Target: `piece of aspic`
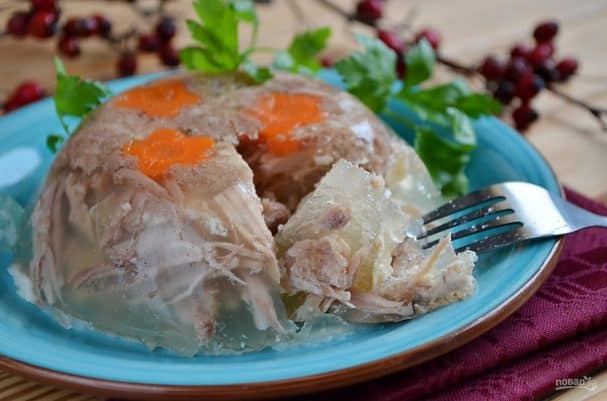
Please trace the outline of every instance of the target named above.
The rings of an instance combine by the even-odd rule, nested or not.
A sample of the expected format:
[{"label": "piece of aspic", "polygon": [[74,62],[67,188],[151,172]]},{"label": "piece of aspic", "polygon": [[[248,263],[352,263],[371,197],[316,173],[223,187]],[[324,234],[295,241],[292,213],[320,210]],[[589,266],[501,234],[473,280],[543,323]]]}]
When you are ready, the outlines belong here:
[{"label": "piece of aspic", "polygon": [[444,239],[436,247],[422,251],[421,244],[405,235],[412,221],[390,197],[382,179],[341,159],[322,179],[315,190],[303,199],[294,214],[275,236],[283,285],[292,294],[304,294],[299,303],[290,307],[295,319],[305,319],[310,313],[331,311],[351,321],[372,322],[403,320],[466,296],[474,289],[475,281],[472,275],[475,257],[471,251],[456,255],[448,239]]}]

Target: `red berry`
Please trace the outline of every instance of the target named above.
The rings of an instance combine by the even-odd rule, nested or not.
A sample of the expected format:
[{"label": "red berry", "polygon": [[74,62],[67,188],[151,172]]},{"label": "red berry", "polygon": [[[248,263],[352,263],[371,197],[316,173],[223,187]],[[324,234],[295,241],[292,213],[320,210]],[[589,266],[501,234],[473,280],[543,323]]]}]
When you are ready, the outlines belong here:
[{"label": "red berry", "polygon": [[379,39],[388,47],[397,53],[401,53],[404,48],[404,43],[401,39],[396,32],[393,31],[380,29],[377,34],[378,39]]},{"label": "red berry", "polygon": [[80,31],[81,19],[72,17],[67,20],[63,25],[61,29],[65,36],[79,36]]},{"label": "red berry", "polygon": [[541,23],[536,26],[533,32],[533,35],[537,43],[543,43],[551,41],[557,34],[559,29],[559,26],[557,22],[553,20],[549,20]]},{"label": "red berry", "polygon": [[32,0],[30,1],[31,5],[31,8],[35,11],[54,11],[56,8],[56,1],[54,0]]},{"label": "red berry", "polygon": [[515,88],[513,83],[508,81],[501,81],[493,93],[494,98],[503,104],[507,105],[513,100]]},{"label": "red berry", "polygon": [[126,52],[121,54],[117,64],[117,72],[119,76],[124,77],[133,75],[136,71],[137,67],[137,59],[135,54],[131,52]]},{"label": "red berry", "polygon": [[531,69],[526,60],[517,57],[510,60],[510,61],[505,71],[504,76],[506,79],[514,83],[516,83],[522,76],[531,72]]},{"label": "red berry", "polygon": [[545,84],[544,80],[540,77],[530,72],[529,72],[524,75],[516,82],[515,89],[515,95],[522,100],[527,100],[532,98],[538,94],[540,90],[544,88]]},{"label": "red berry", "polygon": [[6,112],[9,112],[25,105],[41,99],[46,95],[44,90],[37,84],[31,81],[26,81],[19,85],[9,96],[4,108]]},{"label": "red berry", "polygon": [[84,18],[80,19],[79,29],[78,36],[83,37],[89,37],[96,34],[98,26],[97,25],[97,20],[93,17]]},{"label": "red berry", "polygon": [[484,59],[482,63],[478,69],[481,74],[488,80],[496,80],[500,78],[504,75],[506,68],[503,62],[492,56],[489,56]]},{"label": "red berry", "polygon": [[535,47],[529,57],[529,61],[533,67],[542,65],[545,61],[551,57],[554,51],[554,47],[548,43],[542,43]]},{"label": "red berry", "polygon": [[524,103],[521,105],[512,112],[512,117],[514,122],[517,129],[522,131],[528,129],[529,125],[538,119],[539,115],[534,109],[530,107],[528,103]]},{"label": "red berry", "polygon": [[574,58],[569,57],[563,59],[557,63],[556,68],[558,75],[557,79],[561,81],[565,81],[577,72],[578,66],[578,61]]},{"label": "red berry", "polygon": [[149,53],[158,51],[160,45],[160,41],[156,34],[148,34],[139,36],[138,41],[138,47],[139,51]]},{"label": "red berry", "polygon": [[163,16],[156,26],[155,31],[160,40],[165,41],[170,41],[174,37],[176,32],[176,28],[175,23],[173,18],[167,16]]},{"label": "red berry", "polygon": [[34,13],[29,21],[28,28],[28,33],[33,36],[39,38],[46,38],[50,37],[55,33],[56,29],[56,23],[58,16],[56,12],[50,11],[38,11]]},{"label": "red berry", "polygon": [[96,33],[100,36],[106,38],[110,36],[112,27],[111,23],[107,18],[102,15],[98,14],[96,14],[92,17],[95,21],[97,26],[97,31]]},{"label": "red berry", "polygon": [[80,53],[80,48],[77,39],[71,36],[63,36],[58,43],[58,49],[60,53],[68,57],[72,58],[77,57]]},{"label": "red berry", "polygon": [[7,22],[6,27],[6,32],[16,37],[22,37],[26,36],[28,29],[28,25],[30,17],[28,13],[24,12],[14,12]]},{"label": "red berry", "polygon": [[423,38],[427,40],[434,50],[438,50],[440,46],[442,40],[442,36],[439,31],[432,28],[427,28],[417,33],[415,40],[417,42]]},{"label": "red berry", "polygon": [[97,33],[98,29],[98,25],[97,20],[94,16],[89,18],[71,18],[63,25],[62,30],[66,36],[80,37],[84,38],[89,37]]},{"label": "red berry", "polygon": [[332,67],[335,63],[335,61],[332,56],[325,55],[320,58],[320,63],[323,67],[328,68]]},{"label": "red berry", "polygon": [[541,77],[544,81],[548,83],[554,81],[558,78],[559,74],[556,69],[554,61],[550,58],[545,60],[542,64],[538,66],[534,69],[535,73]]},{"label": "red berry", "polygon": [[166,44],[160,47],[159,56],[162,63],[167,66],[172,67],[178,66],[180,62],[178,54],[174,47],[169,44]]},{"label": "red berry", "polygon": [[515,46],[511,48],[510,53],[510,57],[513,58],[517,57],[525,59],[528,59],[532,51],[530,48],[522,44],[516,44]]},{"label": "red berry", "polygon": [[363,22],[370,24],[375,24],[375,22],[383,16],[384,5],[382,0],[362,0],[358,2],[356,9],[355,18]]}]

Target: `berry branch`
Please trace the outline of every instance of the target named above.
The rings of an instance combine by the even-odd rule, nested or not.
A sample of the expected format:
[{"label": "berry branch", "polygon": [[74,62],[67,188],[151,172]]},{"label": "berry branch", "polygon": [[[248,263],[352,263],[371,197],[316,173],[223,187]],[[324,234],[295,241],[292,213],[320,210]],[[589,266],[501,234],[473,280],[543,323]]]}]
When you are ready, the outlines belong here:
[{"label": "berry branch", "polygon": [[578,106],[586,110],[597,119],[603,131],[607,133],[607,124],[605,120],[604,121],[604,116],[607,115],[607,108],[602,108],[594,106],[586,102],[576,98],[553,87],[549,86],[547,89],[554,94],[560,97],[570,103]]},{"label": "berry branch", "polygon": [[[557,83],[566,81],[576,73],[578,68],[577,60],[569,57],[556,62],[554,58],[554,39],[558,32],[558,24],[553,21],[546,21],[536,26],[533,32],[535,47],[531,48],[518,44],[511,49],[507,64],[492,56],[486,57],[479,66],[465,65],[440,54],[439,50],[441,39],[440,35],[435,29],[426,29],[419,32],[412,39],[404,40],[399,33],[400,29],[388,29],[378,28],[384,13],[385,0],[359,0],[353,12],[349,12],[330,0],[315,0],[321,5],[350,22],[355,21],[376,29],[378,38],[398,55],[397,71],[402,78],[406,74],[402,62],[407,50],[422,37],[430,43],[436,52],[437,62],[455,72],[467,77],[479,76],[484,79],[487,89],[494,98],[510,108],[516,128],[523,131],[539,117],[538,113],[531,106],[531,101],[543,88],[571,104],[585,109],[598,121],[603,131],[607,131],[607,124],[604,119],[607,109],[595,106],[555,88]],[[399,28],[409,28],[409,20],[407,24],[400,24]]]},{"label": "berry branch", "polygon": [[[119,55],[115,70],[118,76],[127,76],[135,74],[137,70],[137,53],[156,53],[161,63],[168,67],[175,67],[180,63],[177,51],[172,44],[172,40],[176,33],[176,25],[174,19],[166,13],[166,4],[171,0],[159,0],[152,4],[135,0],[105,0],[117,3],[123,3],[146,21],[156,21],[151,32],[143,33],[134,25],[119,33],[113,31],[112,23],[108,18],[101,14],[61,19],[62,11],[59,0],[29,0],[29,9],[22,9],[24,1],[6,0],[2,5],[0,11],[14,9],[7,21],[4,31],[0,32],[0,40],[11,38],[19,40],[28,37],[40,39],[50,39],[55,38],[58,52],[62,57],[75,58],[81,55],[81,41],[95,37],[103,41]],[[17,86],[2,106],[5,113],[47,96],[41,87],[34,82],[29,81]]]},{"label": "berry branch", "polygon": [[[577,106],[585,110],[595,118],[601,127],[602,131],[607,132],[607,122],[603,119],[607,114],[607,108],[598,107],[564,92],[557,88],[552,84],[548,82],[546,85],[546,90],[569,103]],[[452,60],[445,59],[439,56],[437,57],[437,61],[445,65],[453,70],[463,74],[463,75],[470,76],[479,75],[484,77],[482,67],[480,69],[469,66],[466,66]]]}]

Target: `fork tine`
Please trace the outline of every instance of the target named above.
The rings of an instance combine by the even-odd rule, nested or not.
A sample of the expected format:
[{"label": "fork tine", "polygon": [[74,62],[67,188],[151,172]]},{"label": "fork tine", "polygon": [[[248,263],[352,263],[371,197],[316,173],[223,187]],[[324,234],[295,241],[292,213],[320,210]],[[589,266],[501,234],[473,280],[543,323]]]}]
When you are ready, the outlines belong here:
[{"label": "fork tine", "polygon": [[527,238],[527,232],[521,227],[517,228],[517,229],[486,238],[455,249],[457,254],[466,250],[470,250],[479,253],[490,251],[506,245],[510,245],[514,243]]},{"label": "fork tine", "polygon": [[[470,227],[451,233],[451,240],[456,240],[491,229],[512,226],[511,230],[523,224],[512,214],[504,216],[495,216],[492,220],[474,225]],[[438,239],[427,243],[421,247],[424,249],[430,248],[440,241]]]},{"label": "fork tine", "polygon": [[506,203],[505,205],[499,204],[494,204],[478,209],[449,221],[426,231],[416,238],[419,240],[435,234],[458,226],[465,223],[485,217],[492,217],[505,211],[513,212]]},{"label": "fork tine", "polygon": [[478,233],[494,228],[498,228],[505,227],[511,225],[517,225],[519,226],[523,224],[518,220],[514,214],[510,214],[505,216],[497,216],[493,219],[489,221],[473,225],[473,226],[457,231],[452,234],[452,240],[463,238]]},{"label": "fork tine", "polygon": [[466,195],[448,202],[434,210],[428,213],[422,217],[424,225],[428,223],[467,208],[492,200],[502,200],[506,197],[494,193],[489,187],[481,190],[474,191]]}]

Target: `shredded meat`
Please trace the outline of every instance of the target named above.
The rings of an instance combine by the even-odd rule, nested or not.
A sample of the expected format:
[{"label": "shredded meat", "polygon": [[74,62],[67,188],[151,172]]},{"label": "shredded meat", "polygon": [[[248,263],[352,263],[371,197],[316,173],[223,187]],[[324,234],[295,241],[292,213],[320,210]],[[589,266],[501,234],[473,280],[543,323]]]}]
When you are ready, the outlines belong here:
[{"label": "shredded meat", "polygon": [[405,319],[413,317],[415,314],[414,304],[410,303],[393,301],[376,294],[370,293],[353,293],[351,301],[355,308],[345,312],[346,319],[353,322],[367,323],[393,321],[401,321]]},{"label": "shredded meat", "polygon": [[287,282],[289,287],[296,290],[301,290],[315,294],[335,298],[347,302],[351,296],[347,290],[352,286],[353,278],[356,272],[349,263],[351,250],[347,243],[337,236],[328,235],[317,240],[303,240],[296,243],[286,252],[285,265],[287,276]]},{"label": "shredded meat", "polygon": [[270,198],[264,197],[261,200],[263,208],[263,215],[265,223],[274,235],[277,231],[279,226],[285,223],[289,218],[291,214],[288,208],[283,204]]}]

